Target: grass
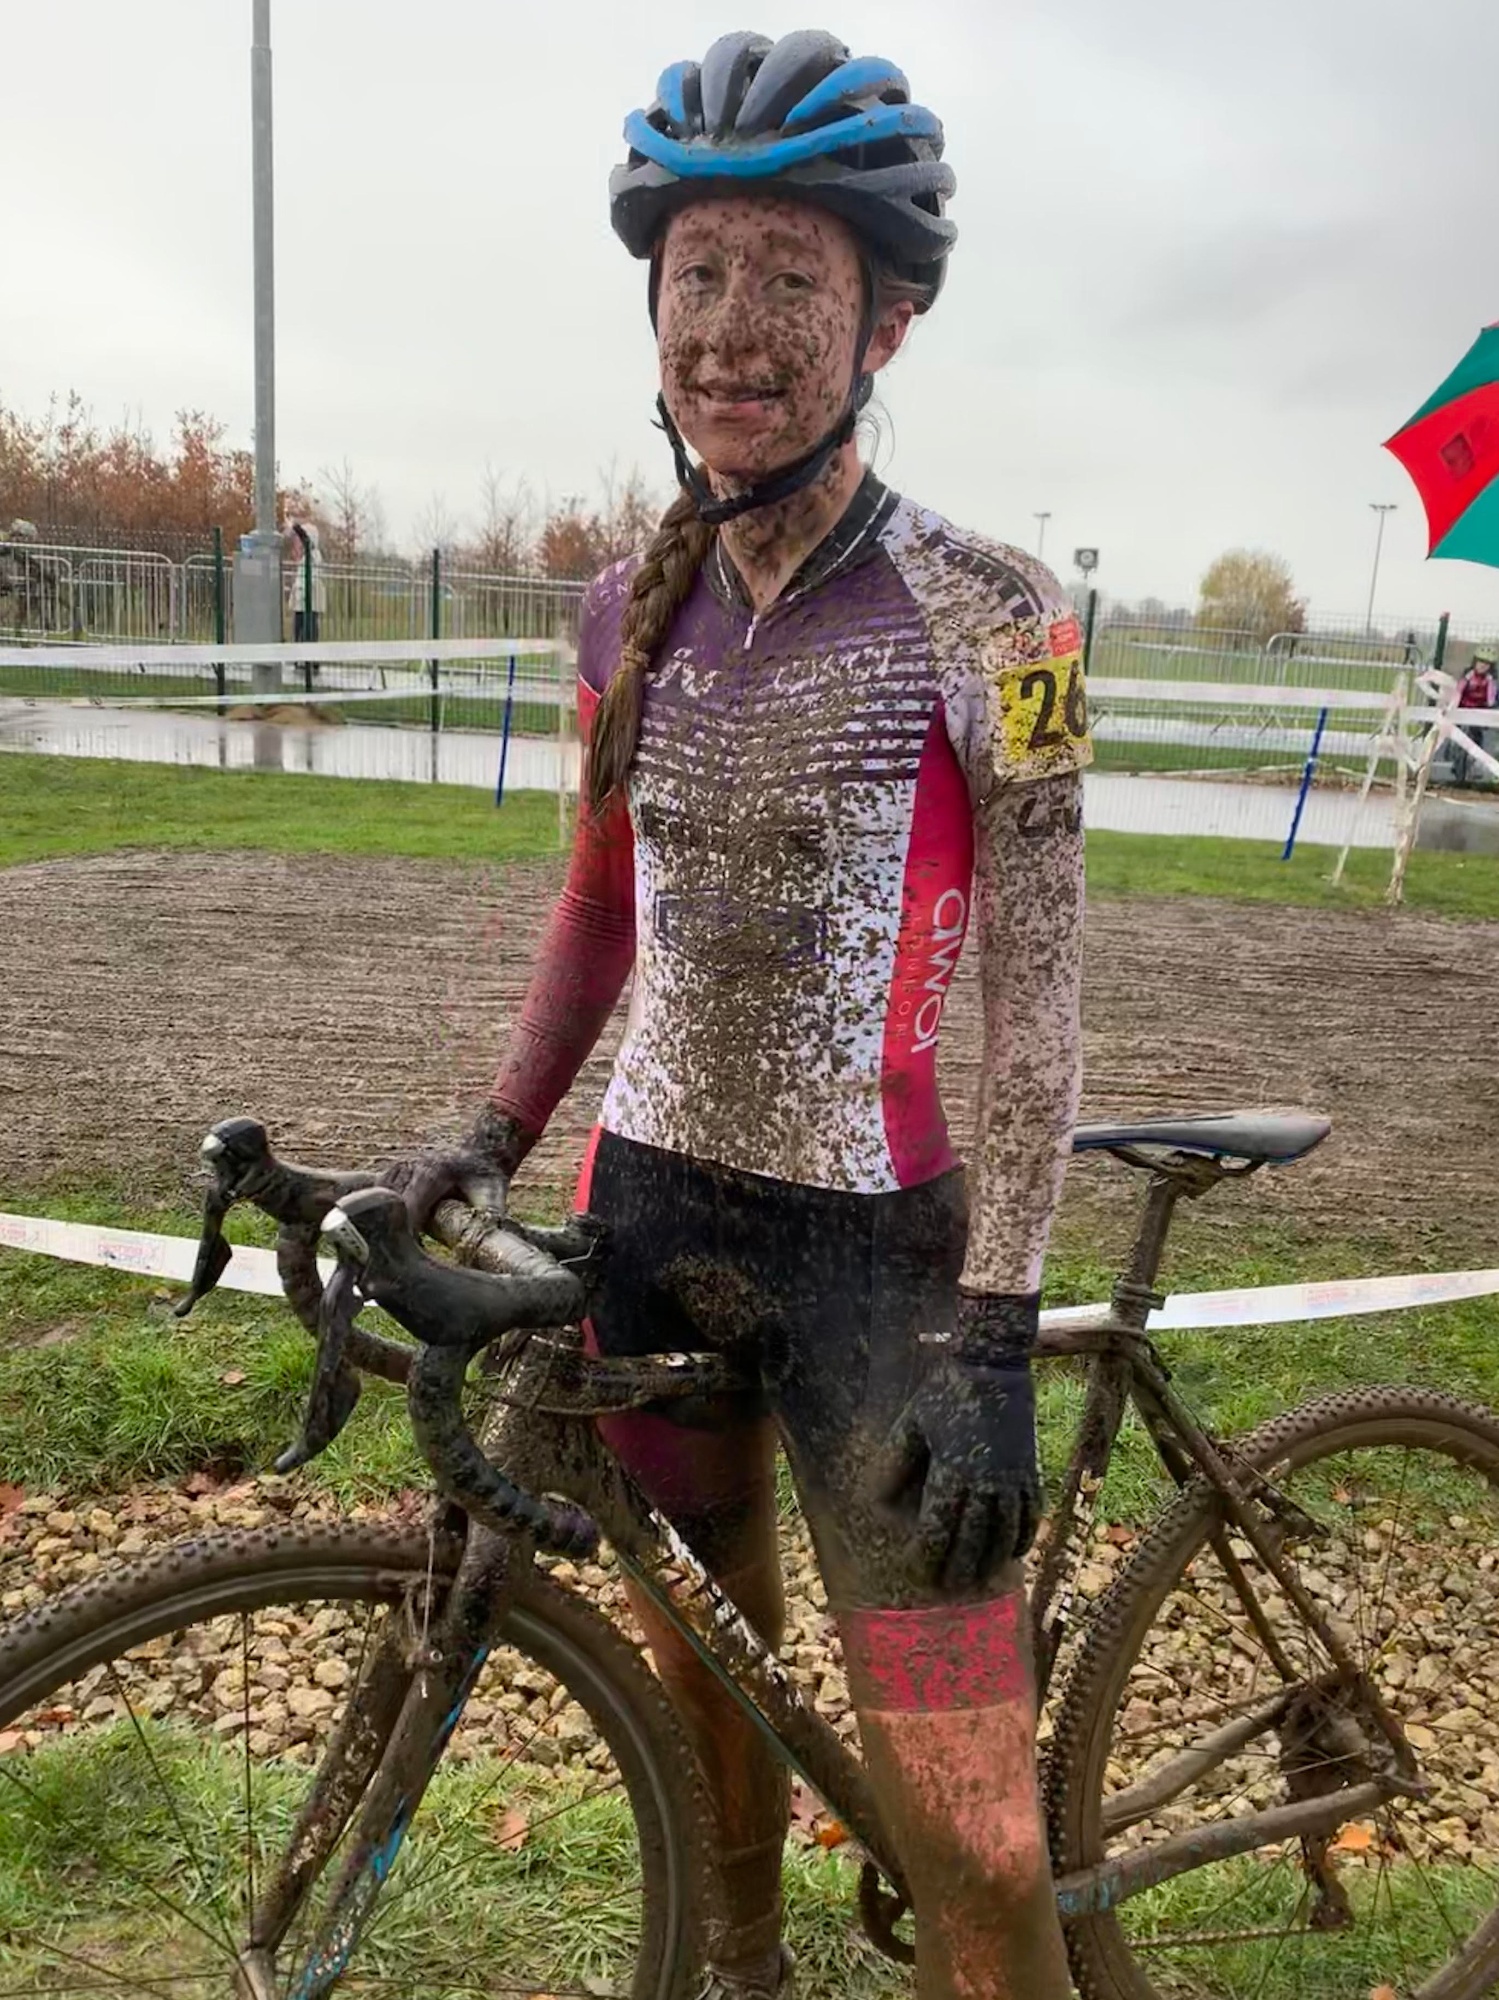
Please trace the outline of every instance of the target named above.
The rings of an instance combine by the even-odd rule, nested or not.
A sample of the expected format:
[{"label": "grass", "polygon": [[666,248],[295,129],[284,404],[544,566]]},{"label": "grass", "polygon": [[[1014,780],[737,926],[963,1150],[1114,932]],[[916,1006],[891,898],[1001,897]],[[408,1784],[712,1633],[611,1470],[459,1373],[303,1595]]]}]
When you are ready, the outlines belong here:
[{"label": "grass", "polygon": [[0,865],[143,848],[199,851],[245,849],[282,853],[330,853],[497,862],[556,855],[557,800],[545,793],[511,793],[498,813],[489,794],[475,788],[396,782],[369,784],[334,778],[135,764],[106,760],[10,755],[0,765]]},{"label": "grass", "polygon": [[[0,1464],[7,1478],[28,1487],[102,1491],[206,1467],[263,1470],[296,1434],[311,1373],[311,1343],[280,1303],[223,1291],[208,1298],[185,1323],[170,1316],[175,1287],[121,1273],[7,1251],[0,1255]],[[1240,1431],[1317,1393],[1359,1382],[1425,1383],[1499,1407],[1499,1304],[1479,1300],[1418,1311],[1229,1333],[1186,1333],[1162,1336],[1177,1386],[1214,1427]],[[1187,1231],[1167,1273],[1173,1290],[1209,1289],[1409,1267],[1410,1248],[1348,1239],[1300,1243],[1289,1233],[1261,1234],[1254,1250],[1224,1249],[1200,1229]],[[425,1480],[399,1391],[372,1380],[348,1429],[305,1475],[345,1499],[377,1497]],[[196,1235],[197,1217],[181,1207],[131,1205],[106,1187],[58,1200],[25,1199],[28,1211],[181,1235]],[[1159,1468],[1144,1434],[1129,1429],[1121,1439],[1106,1503],[1115,1518],[1143,1520],[1162,1499]],[[1108,1296],[1111,1271],[1081,1247],[1085,1224],[1064,1227],[1048,1268],[1048,1303],[1067,1304]],[[1040,1400],[1045,1457],[1055,1473],[1081,1409],[1079,1374],[1049,1366],[1042,1374]],[[236,1209],[230,1228],[236,1239],[268,1241],[268,1224]]]},{"label": "grass", "polygon": [[[313,1344],[282,1303],[222,1290],[199,1304],[188,1322],[174,1319],[170,1305],[182,1288],[116,1274],[43,1257],[0,1254],[0,1463],[8,1480],[39,1487],[80,1484],[101,1491],[203,1468],[264,1470],[297,1434],[312,1374]],[[425,1479],[400,1390],[371,1379],[351,1423],[307,1475],[346,1501],[397,1491]],[[184,1208],[124,1204],[105,1189],[61,1201],[25,1204],[58,1216],[188,1236],[197,1234],[198,1218]],[[262,1218],[237,1210],[229,1228],[233,1240],[271,1242],[274,1229]]]},{"label": "grass", "polygon": [[[1352,850],[1342,884],[1329,880],[1334,858],[1331,849],[1302,846],[1284,863],[1277,843],[1212,837],[1095,832],[1088,835],[1088,886],[1091,897],[1185,895],[1328,909],[1383,909],[1390,868],[1389,853],[1373,849]],[[1454,919],[1499,919],[1499,858],[1419,849],[1411,857],[1405,888],[1405,907]]]},{"label": "grass", "polygon": [[[243,1765],[236,1750],[148,1722],[138,1738],[123,1724],[61,1737],[26,1760],[27,1793],[0,1816],[0,1966],[8,1991],[34,1978],[50,1992],[56,1975],[83,1954],[134,1990],[171,1969],[188,1985],[221,1955],[210,1933],[239,1920],[244,1882]],[[601,1979],[609,1991],[631,1962],[636,1936],[638,1847],[623,1798],[579,1796],[578,1780],[477,1763],[444,1767],[420,1811],[352,1969],[413,1992],[467,1991],[474,1972],[542,1975],[572,1992]],[[1148,1964],[1207,2000],[1252,1992],[1267,2000],[1342,2000],[1447,1958],[1454,1923],[1462,1935],[1493,1907],[1490,1880],[1479,1869],[1345,1866],[1339,1874],[1362,1920],[1343,1933],[1312,1934],[1287,1952],[1270,1940],[1152,1954]],[[880,1957],[855,1921],[856,1870],[850,1852],[791,1846],[785,1858],[786,1935],[798,1959],[798,1990],[810,1999],[878,2000],[910,1992],[909,1976]],[[1281,1928],[1291,1919],[1304,1884],[1298,1872],[1246,1859],[1184,1875],[1127,1908],[1125,1929],[1153,1936],[1211,1926],[1230,1897],[1235,1925]],[[263,1759],[254,1766],[254,1822],[263,1881],[308,1783],[306,1769]],[[533,1828],[510,1850],[497,1835],[525,1817]]]},{"label": "grass", "polygon": [[1399,671],[1419,672],[1419,665],[1406,669],[1398,650],[1386,644],[1377,648],[1384,657],[1370,658],[1370,646],[1362,640],[1306,636],[1295,654],[1281,646],[1272,657],[1264,649],[1225,638],[1219,643],[1194,643],[1191,631],[1134,633],[1112,632],[1105,626],[1096,633],[1088,678],[1105,685],[1109,677],[1352,689],[1388,697]]},{"label": "grass", "polygon": [[[52,1989],[61,1953],[86,1952],[145,1987],[167,1962],[191,1990],[205,1990],[204,1969],[222,1960],[224,1929],[237,1933],[245,1892],[245,1766],[237,1746],[218,1746],[185,1730],[146,1721],[139,1734],[123,1723],[63,1736],[27,1759],[25,1799],[8,1794],[0,1824],[0,1973],[7,1991]],[[473,1992],[473,1968],[524,1974],[527,1992],[551,1981],[570,1993],[615,1977],[631,1963],[639,1933],[639,1850],[629,1813],[618,1795],[587,1796],[599,1781],[503,1767],[491,1760],[444,1765],[420,1811],[356,1963],[398,1993]],[[308,1786],[309,1771],[283,1760],[259,1758],[253,1764],[253,1825],[260,1882],[281,1852]],[[500,1844],[508,1815],[534,1823],[513,1851]]]},{"label": "grass", "polygon": [[[487,793],[474,788],[393,782],[371,785],[338,778],[14,755],[0,763],[4,803],[0,810],[0,866],[133,849],[224,850],[402,856],[488,863],[553,857],[557,850],[557,801],[546,793],[512,792],[498,813]],[[1285,864],[1275,843],[1205,837],[1095,832],[1088,840],[1089,887],[1092,895],[1194,895],[1325,908],[1381,907],[1390,857],[1379,850],[1355,850],[1342,886],[1331,886],[1331,850],[1304,846]],[[1459,919],[1499,917],[1499,858],[1420,850],[1412,856],[1405,895],[1409,907]]]}]

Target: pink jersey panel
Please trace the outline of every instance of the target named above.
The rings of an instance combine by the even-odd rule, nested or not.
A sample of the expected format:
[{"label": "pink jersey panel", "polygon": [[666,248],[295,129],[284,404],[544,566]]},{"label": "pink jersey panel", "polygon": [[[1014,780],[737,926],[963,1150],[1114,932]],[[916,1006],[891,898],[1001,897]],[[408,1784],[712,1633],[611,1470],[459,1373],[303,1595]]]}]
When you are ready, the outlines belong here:
[{"label": "pink jersey panel", "polygon": [[973,862],[972,814],[966,781],[951,745],[939,710],[933,718],[917,771],[901,900],[901,917],[885,1021],[882,1072],[883,1120],[895,1177],[901,1187],[919,1184],[956,1164],[937,1090],[936,1051],[942,1012],[967,929]]}]

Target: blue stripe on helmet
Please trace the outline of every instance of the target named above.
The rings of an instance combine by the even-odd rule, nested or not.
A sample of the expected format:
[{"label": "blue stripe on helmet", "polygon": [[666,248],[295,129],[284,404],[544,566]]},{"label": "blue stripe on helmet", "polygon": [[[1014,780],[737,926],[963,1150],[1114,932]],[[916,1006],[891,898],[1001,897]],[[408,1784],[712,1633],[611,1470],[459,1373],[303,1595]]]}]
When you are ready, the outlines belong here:
[{"label": "blue stripe on helmet", "polygon": [[811,160],[894,137],[942,141],[942,126],[935,114],[914,105],[880,105],[804,134],[774,139],[767,143],[738,141],[718,142],[704,138],[685,144],[655,129],[642,111],[632,112],[625,121],[624,137],[631,149],[682,179],[766,179]]},{"label": "blue stripe on helmet", "polygon": [[672,122],[680,127],[688,124],[684,90],[685,79],[696,65],[683,60],[668,67],[659,78],[657,86],[658,100]]},{"label": "blue stripe on helmet", "polygon": [[880,93],[886,89],[897,89],[908,98],[909,86],[906,77],[895,65],[882,58],[866,57],[849,60],[832,72],[813,88],[782,120],[784,130],[809,122],[843,101]]}]

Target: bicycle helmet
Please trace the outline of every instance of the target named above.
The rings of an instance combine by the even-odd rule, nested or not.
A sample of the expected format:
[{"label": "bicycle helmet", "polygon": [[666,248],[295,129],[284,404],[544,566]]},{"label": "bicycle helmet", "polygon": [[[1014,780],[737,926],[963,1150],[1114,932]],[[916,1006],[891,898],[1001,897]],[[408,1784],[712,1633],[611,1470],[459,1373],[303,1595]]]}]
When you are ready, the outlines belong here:
[{"label": "bicycle helmet", "polygon": [[[957,231],[943,212],[957,182],[943,159],[943,129],[936,115],[912,103],[906,76],[879,57],[852,57],[846,45],[822,30],[800,30],[775,41],[746,30],[722,36],[699,63],[680,61],[662,72],[654,104],[627,117],[624,132],[630,155],[610,178],[611,222],[633,257],[653,259],[649,306],[655,317],[657,247],[670,217],[698,198],[760,192],[784,194],[829,210],[852,228],[870,265],[925,288],[918,312],[935,301]],[[676,458],[678,474],[705,520],[722,521],[785,497],[815,479],[848,436],[873,384],[861,363],[872,327],[873,273],[871,269],[854,383],[840,422],[806,456],[730,500],[717,499],[698,477],[662,398],[657,409]]]}]

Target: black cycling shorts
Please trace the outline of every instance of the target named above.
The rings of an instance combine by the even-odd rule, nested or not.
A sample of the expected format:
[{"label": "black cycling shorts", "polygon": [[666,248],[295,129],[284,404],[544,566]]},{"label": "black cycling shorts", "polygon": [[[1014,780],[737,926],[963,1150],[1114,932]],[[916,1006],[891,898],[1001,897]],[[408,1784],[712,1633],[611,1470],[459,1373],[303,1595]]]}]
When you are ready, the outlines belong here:
[{"label": "black cycling shorts", "polygon": [[928,1355],[919,1336],[950,1329],[966,1242],[967,1206],[961,1168],[909,1189],[865,1195],[797,1185],[701,1162],[601,1131],[579,1189],[579,1204],[609,1225],[608,1251],[589,1323],[599,1351],[611,1355],[713,1350],[732,1354],[759,1384],[755,1396],[734,1406],[608,1420],[604,1433],[649,1494],[711,1563],[715,1520],[740,1505],[747,1489],[743,1456],[773,1415],[792,1468],[831,1595],[843,1605],[915,1605],[937,1596],[909,1582],[909,1536],[879,1508],[868,1492],[868,1465],[912,1391]]}]

